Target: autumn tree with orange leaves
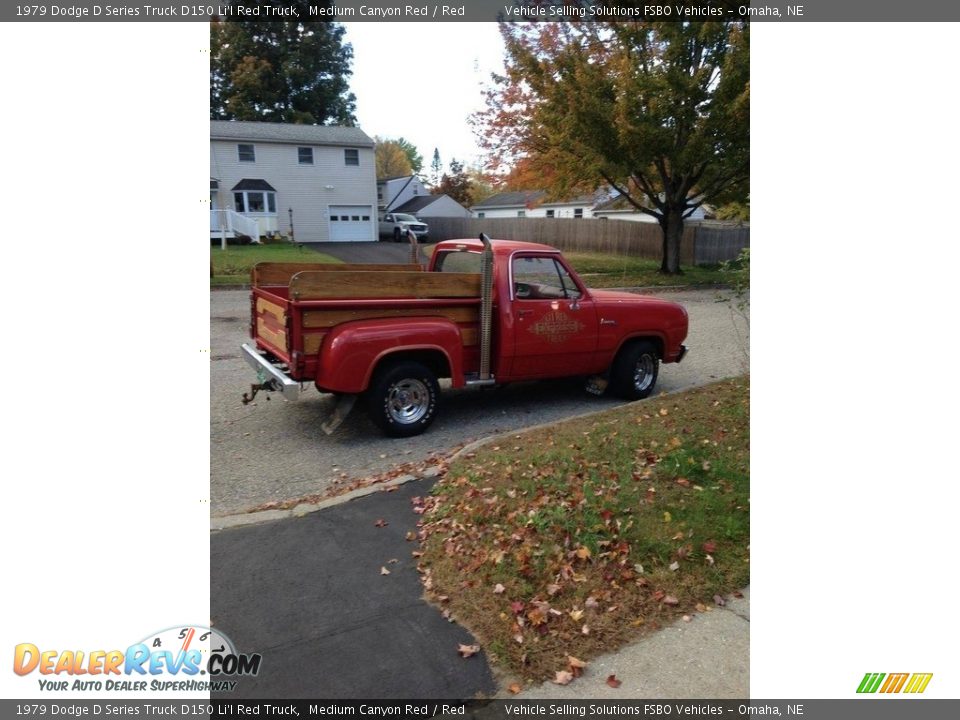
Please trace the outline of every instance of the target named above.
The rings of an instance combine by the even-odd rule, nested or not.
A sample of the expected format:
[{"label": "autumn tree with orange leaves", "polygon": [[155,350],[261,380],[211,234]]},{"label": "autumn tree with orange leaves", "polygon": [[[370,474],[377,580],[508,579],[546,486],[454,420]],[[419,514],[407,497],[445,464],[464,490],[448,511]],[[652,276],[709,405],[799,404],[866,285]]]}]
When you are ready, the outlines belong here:
[{"label": "autumn tree with orange leaves", "polygon": [[497,76],[487,94],[487,109],[474,117],[482,141],[496,167],[523,166],[525,176],[535,170],[541,185],[555,196],[592,191],[605,183],[620,193],[634,208],[655,218],[663,231],[662,273],[680,273],[680,244],[684,220],[704,203],[722,204],[747,198],[749,186],[749,25],[742,22],[590,22],[586,23],[501,23],[507,54],[505,75]]}]

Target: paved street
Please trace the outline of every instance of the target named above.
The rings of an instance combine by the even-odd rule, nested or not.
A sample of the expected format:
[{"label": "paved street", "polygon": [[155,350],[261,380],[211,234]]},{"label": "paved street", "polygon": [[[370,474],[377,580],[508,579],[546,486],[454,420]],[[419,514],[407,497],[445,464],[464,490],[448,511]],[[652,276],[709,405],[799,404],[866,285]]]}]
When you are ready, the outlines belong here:
[{"label": "paved street", "polygon": [[[519,384],[497,389],[445,390],[440,414],[428,433],[411,439],[385,439],[358,406],[334,435],[326,436],[319,427],[334,406],[332,398],[309,388],[295,404],[261,393],[252,405],[243,406],[239,400],[255,377],[240,357],[239,344],[248,341],[249,294],[247,290],[211,291],[211,507],[213,516],[231,515],[269,501],[293,498],[326,490],[338,477],[359,478],[387,470],[398,463],[423,460],[432,453],[445,453],[476,439],[621,404],[618,399],[593,397],[571,382],[550,382]],[[728,305],[716,303],[714,290],[663,293],[669,298],[685,305],[690,316],[690,333],[686,343],[691,351],[680,365],[662,365],[657,390],[672,392],[743,373],[748,363],[744,352],[746,329],[741,321],[735,322]]]}]

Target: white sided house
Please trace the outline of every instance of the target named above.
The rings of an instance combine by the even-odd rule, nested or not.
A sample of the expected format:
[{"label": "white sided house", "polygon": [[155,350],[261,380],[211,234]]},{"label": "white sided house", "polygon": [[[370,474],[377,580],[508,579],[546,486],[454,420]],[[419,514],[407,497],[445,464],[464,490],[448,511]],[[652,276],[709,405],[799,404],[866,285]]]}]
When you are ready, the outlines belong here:
[{"label": "white sided house", "polygon": [[211,238],[219,237],[224,230],[229,237],[244,235],[257,239],[265,235],[280,234],[301,242],[377,241],[374,141],[359,128],[236,121],[210,121]]},{"label": "white sided house", "polygon": [[474,216],[480,218],[515,218],[519,217],[538,218],[563,218],[584,219],[593,217],[592,209],[596,201],[593,195],[589,195],[556,201],[546,201],[547,194],[543,191],[516,191],[496,194],[471,207]]},{"label": "white sided house", "polygon": [[[649,214],[639,211],[619,195],[611,199],[600,203],[593,208],[593,217],[604,219],[623,220],[637,222],[658,223],[657,218]],[[705,220],[705,206],[701,205],[697,208],[685,220]]]},{"label": "white sided house", "polygon": [[393,212],[428,217],[447,217],[470,218],[472,213],[448,195],[432,195],[417,175],[381,179],[377,181],[378,207],[381,217],[384,213]]}]

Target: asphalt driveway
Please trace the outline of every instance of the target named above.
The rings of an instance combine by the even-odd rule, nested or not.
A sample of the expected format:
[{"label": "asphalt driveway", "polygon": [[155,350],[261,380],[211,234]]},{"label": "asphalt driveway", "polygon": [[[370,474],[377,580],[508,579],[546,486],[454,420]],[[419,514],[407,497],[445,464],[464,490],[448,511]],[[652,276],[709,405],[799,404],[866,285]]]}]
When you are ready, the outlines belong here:
[{"label": "asphalt driveway", "polygon": [[441,611],[422,600],[422,590],[412,552],[418,545],[405,539],[420,517],[412,511],[411,497],[428,494],[433,480],[422,480],[297,518],[211,533],[211,613],[214,625],[229,636],[240,652],[263,655],[259,675],[240,678],[235,690],[219,699],[242,698],[470,699],[494,694],[496,687],[483,653],[464,659],[458,655],[458,645],[477,642],[462,628],[442,618]]},{"label": "asphalt driveway", "polygon": [[[368,263],[377,264],[410,263],[410,246],[409,242],[397,243],[384,241],[375,243],[365,242],[348,242],[304,243],[304,247],[332,256],[346,263]],[[425,253],[421,252],[421,261],[425,262],[428,257]]]}]

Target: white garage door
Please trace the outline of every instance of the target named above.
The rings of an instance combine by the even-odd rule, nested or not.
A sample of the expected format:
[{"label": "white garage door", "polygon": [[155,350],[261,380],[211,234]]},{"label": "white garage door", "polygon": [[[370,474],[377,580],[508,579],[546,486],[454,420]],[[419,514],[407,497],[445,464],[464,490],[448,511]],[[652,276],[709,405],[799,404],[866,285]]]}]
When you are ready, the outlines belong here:
[{"label": "white garage door", "polygon": [[330,206],[329,213],[330,241],[335,242],[362,241],[374,241],[373,215],[371,206]]}]

